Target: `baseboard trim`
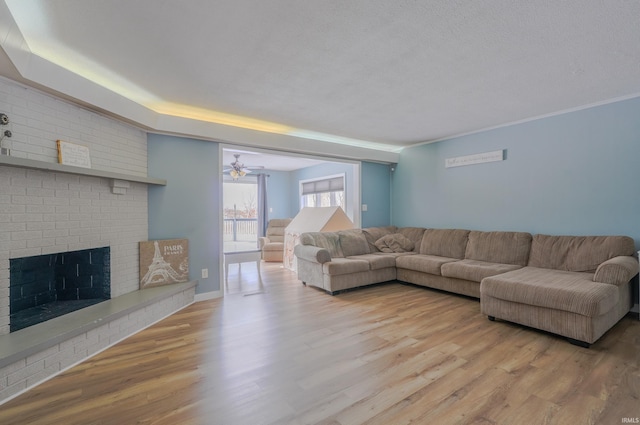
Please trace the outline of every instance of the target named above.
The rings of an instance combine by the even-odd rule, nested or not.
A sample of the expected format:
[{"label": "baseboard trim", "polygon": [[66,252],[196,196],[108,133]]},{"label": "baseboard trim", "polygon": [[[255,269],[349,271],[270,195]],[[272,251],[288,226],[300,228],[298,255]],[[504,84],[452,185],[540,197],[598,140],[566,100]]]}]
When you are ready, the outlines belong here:
[{"label": "baseboard trim", "polygon": [[224,297],[223,296],[223,292],[220,290],[216,291],[213,291],[204,293],[196,294],[194,300],[194,302],[198,302],[203,301],[220,298]]}]

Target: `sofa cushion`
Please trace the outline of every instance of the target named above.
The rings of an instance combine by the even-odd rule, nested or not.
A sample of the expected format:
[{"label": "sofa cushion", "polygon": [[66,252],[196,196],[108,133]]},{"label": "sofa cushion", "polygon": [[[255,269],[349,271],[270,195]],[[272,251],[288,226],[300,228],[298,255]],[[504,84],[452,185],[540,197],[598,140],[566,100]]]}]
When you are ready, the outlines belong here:
[{"label": "sofa cushion", "polygon": [[516,232],[494,231],[490,232],[476,231],[470,231],[465,253],[465,259],[482,261],[492,263],[512,264],[523,266],[527,265],[531,245],[532,235],[525,232]]},{"label": "sofa cushion", "polygon": [[449,263],[443,265],[441,270],[442,276],[449,277],[477,282],[481,282],[483,278],[507,272],[521,268],[522,266],[510,264],[497,263],[466,259]]},{"label": "sofa cushion", "polygon": [[396,226],[386,226],[382,227],[374,227],[366,228],[362,229],[365,236],[369,245],[369,252],[373,253],[375,252],[379,252],[378,248],[375,246],[375,242],[382,237],[388,234],[394,233],[398,230]]},{"label": "sofa cushion", "polygon": [[457,229],[425,229],[419,250],[419,254],[432,255],[463,260],[469,235],[469,230]]},{"label": "sofa cushion", "polygon": [[521,269],[483,279],[481,283],[481,296],[486,295],[499,299],[522,304],[570,312],[589,317],[599,316],[606,313],[614,307],[619,301],[618,287],[608,284],[593,282],[593,274],[531,267],[525,267]]},{"label": "sofa cushion", "polygon": [[436,275],[441,275],[441,268],[443,264],[459,261],[458,259],[429,255],[417,254],[419,255],[411,255],[399,257],[396,260],[396,267],[426,273]]},{"label": "sofa cushion", "polygon": [[388,255],[370,254],[365,254],[351,257],[347,257],[348,259],[363,260],[369,262],[369,270],[375,270],[392,267],[396,267],[396,260],[395,256]]},{"label": "sofa cushion", "polygon": [[423,236],[426,229],[421,227],[401,227],[403,228],[398,228],[397,233],[402,235],[414,243],[414,249],[416,252],[419,251]]},{"label": "sofa cushion", "polygon": [[399,233],[395,233],[393,234],[389,234],[382,237],[375,242],[375,246],[382,252],[388,253],[397,252],[408,252],[413,251],[415,246],[414,242],[406,237]]},{"label": "sofa cushion", "polygon": [[338,232],[341,249],[344,257],[366,254],[370,253],[368,242],[362,230],[358,229],[354,229],[350,230],[346,230]]},{"label": "sofa cushion", "polygon": [[334,232],[308,232],[300,235],[300,243],[303,245],[310,245],[325,249],[328,251],[332,258],[337,258],[344,257],[341,247],[338,233]]},{"label": "sofa cushion", "polygon": [[563,236],[535,235],[533,237],[530,256],[528,265],[534,267],[582,272],[595,272],[598,266],[605,261],[617,256],[633,256],[635,251],[634,241],[630,237],[622,236]]},{"label": "sofa cushion", "polygon": [[360,272],[365,272],[370,270],[369,262],[364,260],[357,259],[337,258],[332,258],[331,261],[323,264],[323,273],[330,275],[341,275]]}]

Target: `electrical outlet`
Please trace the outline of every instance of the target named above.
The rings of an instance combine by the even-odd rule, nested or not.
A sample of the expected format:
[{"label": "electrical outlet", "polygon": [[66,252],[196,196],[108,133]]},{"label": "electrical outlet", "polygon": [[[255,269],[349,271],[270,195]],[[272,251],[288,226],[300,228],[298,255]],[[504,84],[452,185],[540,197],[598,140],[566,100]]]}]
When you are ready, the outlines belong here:
[{"label": "electrical outlet", "polygon": [[202,269],[201,274],[202,278],[204,279],[208,278],[208,269],[206,268],[204,269]]},{"label": "electrical outlet", "polygon": [[362,206],[361,210],[364,212],[368,211],[368,205],[366,204],[362,204]]}]

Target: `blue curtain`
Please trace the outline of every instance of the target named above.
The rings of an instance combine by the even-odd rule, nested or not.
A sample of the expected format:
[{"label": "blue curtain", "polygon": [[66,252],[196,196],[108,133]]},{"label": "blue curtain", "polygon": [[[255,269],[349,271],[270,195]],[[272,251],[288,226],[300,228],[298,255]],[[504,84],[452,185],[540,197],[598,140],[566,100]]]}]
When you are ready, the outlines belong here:
[{"label": "blue curtain", "polygon": [[268,216],[267,187],[267,179],[268,175],[262,173],[257,175],[257,226],[258,236],[262,237],[266,236],[266,231],[269,219]]}]

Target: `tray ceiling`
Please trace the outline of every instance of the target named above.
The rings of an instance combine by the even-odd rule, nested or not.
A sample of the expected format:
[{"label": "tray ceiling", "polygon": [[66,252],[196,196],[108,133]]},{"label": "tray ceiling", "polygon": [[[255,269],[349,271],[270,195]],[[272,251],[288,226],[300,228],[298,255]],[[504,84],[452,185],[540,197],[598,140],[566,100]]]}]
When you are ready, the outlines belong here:
[{"label": "tray ceiling", "polygon": [[[326,142],[353,144],[377,150],[397,151],[403,147],[640,95],[640,2],[588,0],[515,2],[506,0],[474,2],[357,0],[353,1],[235,0],[191,0],[187,2],[150,0],[94,2],[75,0],[4,0],[26,44],[19,48],[94,82],[159,114]],[[5,48],[12,42],[1,35],[0,40]],[[27,67],[14,60],[19,73]],[[189,133],[188,125],[176,132]]]}]

